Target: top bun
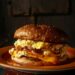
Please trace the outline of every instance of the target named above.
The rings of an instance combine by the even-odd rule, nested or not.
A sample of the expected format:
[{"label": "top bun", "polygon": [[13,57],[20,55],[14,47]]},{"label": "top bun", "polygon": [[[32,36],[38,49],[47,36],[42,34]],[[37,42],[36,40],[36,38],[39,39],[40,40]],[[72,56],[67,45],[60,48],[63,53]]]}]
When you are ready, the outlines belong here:
[{"label": "top bun", "polygon": [[63,42],[68,39],[68,35],[63,31],[51,25],[52,26],[41,24],[43,25],[39,25],[29,24],[27,25],[23,25],[25,26],[18,28],[20,29],[17,29],[14,35],[14,38],[20,39],[31,40],[38,41],[51,42]]}]

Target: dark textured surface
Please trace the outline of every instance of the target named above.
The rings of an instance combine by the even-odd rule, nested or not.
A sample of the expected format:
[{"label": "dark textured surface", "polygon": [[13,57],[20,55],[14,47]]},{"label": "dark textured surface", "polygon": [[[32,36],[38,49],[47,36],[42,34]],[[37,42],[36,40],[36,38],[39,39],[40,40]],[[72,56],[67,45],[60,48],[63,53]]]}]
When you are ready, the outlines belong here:
[{"label": "dark textured surface", "polygon": [[[74,0],[70,0],[72,4],[71,5],[73,6],[69,7],[73,9],[71,9],[72,11],[70,15],[65,15],[67,16],[63,15],[56,15],[42,16],[38,17],[37,22],[39,24],[43,24],[41,23],[46,24],[50,24],[48,25],[52,24],[55,25],[55,26],[60,28],[67,32],[70,36],[71,37],[70,42],[74,47],[75,45],[75,34],[74,36],[75,32],[75,1]],[[13,35],[15,30],[19,27],[24,25],[25,24],[34,23],[34,17],[33,16],[27,17],[15,17],[11,15],[10,10],[10,5],[8,4],[8,0],[0,0],[3,1],[2,7],[3,11],[2,14],[0,14],[1,15],[3,16],[1,17],[4,17],[4,21],[3,18],[1,18],[0,16],[1,20],[0,21],[2,21],[2,26],[5,26],[5,29],[3,30],[7,36],[8,39],[11,40],[12,40]],[[38,5],[37,1],[38,2],[37,0],[36,1],[37,5]],[[27,4],[26,2],[25,6]],[[15,1],[17,0],[13,0]],[[27,1],[29,0],[25,0]],[[34,1],[36,0],[34,0],[32,0]]]},{"label": "dark textured surface", "polygon": [[[13,13],[13,15],[17,15],[20,16],[20,15],[31,15],[33,14],[36,13],[37,15],[38,13],[43,13],[44,14],[45,13],[53,14],[53,13],[56,14],[57,13],[57,14],[61,14],[62,13],[62,14],[67,14],[69,10],[68,8],[69,8],[69,0],[67,0],[65,1],[65,0],[60,1],[60,0],[47,0],[47,1],[46,0],[37,0],[36,2],[35,0],[12,0],[12,9],[11,10],[14,11],[12,12]],[[31,8],[29,9],[29,8]],[[26,3],[26,4],[25,3]],[[31,6],[31,7],[30,7]],[[30,11],[31,10],[31,11]],[[31,14],[30,14],[31,13]]]},{"label": "dark textured surface", "polygon": [[[38,72],[40,73],[32,73],[34,74],[26,73],[26,74],[18,72],[19,74],[20,75],[69,75],[67,74],[71,75],[75,75],[75,70],[68,70],[66,71],[53,72],[43,73]],[[6,70],[6,71],[0,68],[0,75],[8,75],[6,74],[10,75],[14,75],[12,74],[16,75],[16,72],[18,71]]]},{"label": "dark textured surface", "polygon": [[0,70],[0,75],[4,75],[4,71],[1,67]]}]

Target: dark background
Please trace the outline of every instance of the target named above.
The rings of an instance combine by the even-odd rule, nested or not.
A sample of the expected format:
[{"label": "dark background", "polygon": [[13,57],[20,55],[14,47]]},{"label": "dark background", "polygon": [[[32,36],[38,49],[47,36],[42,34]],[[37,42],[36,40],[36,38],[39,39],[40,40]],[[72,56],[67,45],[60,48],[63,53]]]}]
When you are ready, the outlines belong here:
[{"label": "dark background", "polygon": [[[11,42],[13,39],[13,35],[16,29],[21,26],[25,24],[34,23],[34,18],[32,14],[31,13],[30,17],[26,11],[27,14],[25,14],[29,16],[22,16],[24,15],[20,16],[16,16],[16,18],[12,12],[13,11],[9,9],[11,9],[10,5],[11,7],[11,1],[9,0],[0,0],[0,40],[2,44],[2,40],[5,40],[6,38],[6,40]],[[41,16],[41,14],[38,18],[37,23],[39,24],[43,24],[54,25],[59,28],[60,28],[65,31],[65,32],[69,34],[70,38],[70,40],[69,41],[72,46],[75,47],[75,0],[70,0],[70,9],[71,7],[70,13],[65,15],[64,13],[63,15],[63,13],[59,15],[60,14],[53,14],[55,15],[51,14],[46,16],[47,15],[43,16],[45,15]],[[25,2],[27,6],[26,5],[26,9],[28,12],[28,8],[29,8],[27,4],[29,2]],[[34,6],[35,1],[33,4]],[[35,12],[38,11],[37,9]],[[37,0],[36,0],[36,4],[37,2]]]},{"label": "dark background", "polygon": [[[34,18],[33,17],[29,17],[25,16],[15,17],[12,15],[11,16],[12,11],[10,6],[11,4],[10,0],[0,0],[0,35],[1,39],[5,38],[5,36],[8,40],[12,40],[13,36],[14,33],[17,28],[25,24],[34,23]],[[63,14],[59,14],[61,15],[55,14],[56,15],[51,14],[48,16],[49,15],[45,16],[39,16],[37,22],[39,24],[46,24],[51,25],[52,24],[59,28],[60,28],[69,34],[70,38],[70,40],[69,40],[71,44],[71,45],[75,47],[75,1],[74,0],[70,0],[70,5],[71,11],[70,9],[70,14],[65,15]],[[26,7],[26,11],[29,11],[27,9],[29,8],[27,4],[28,2],[27,3],[25,2],[27,6]],[[33,4],[35,4],[35,2],[38,3],[36,1],[32,0],[34,1]],[[29,0],[25,0],[27,1]]]}]

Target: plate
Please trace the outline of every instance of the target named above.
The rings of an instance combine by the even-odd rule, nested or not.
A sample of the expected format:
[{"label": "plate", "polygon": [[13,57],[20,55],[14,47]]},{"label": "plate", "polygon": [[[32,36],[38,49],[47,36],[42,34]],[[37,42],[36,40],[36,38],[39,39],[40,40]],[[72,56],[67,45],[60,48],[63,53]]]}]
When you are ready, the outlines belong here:
[{"label": "plate", "polygon": [[[75,69],[75,61],[71,62],[67,64],[55,66],[24,66],[17,64],[11,60],[10,56],[8,52],[9,49],[13,47],[12,46],[8,46],[6,47],[0,48],[0,66],[3,68],[13,69],[14,70],[26,72],[41,72],[39,73],[44,72],[48,72],[61,71],[68,70]],[[14,63],[13,65],[11,64]]]}]

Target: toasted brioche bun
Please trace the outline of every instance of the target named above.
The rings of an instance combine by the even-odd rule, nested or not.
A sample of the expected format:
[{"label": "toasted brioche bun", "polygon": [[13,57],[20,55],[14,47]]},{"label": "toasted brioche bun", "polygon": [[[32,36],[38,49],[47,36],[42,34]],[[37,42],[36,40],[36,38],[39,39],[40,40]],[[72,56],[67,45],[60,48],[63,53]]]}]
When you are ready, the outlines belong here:
[{"label": "toasted brioche bun", "polygon": [[63,31],[53,26],[45,25],[40,25],[28,24],[30,25],[25,25],[17,29],[14,35],[14,38],[20,39],[24,39],[27,40],[25,39],[30,40],[40,41],[49,42],[63,42],[68,39],[68,35]]}]

